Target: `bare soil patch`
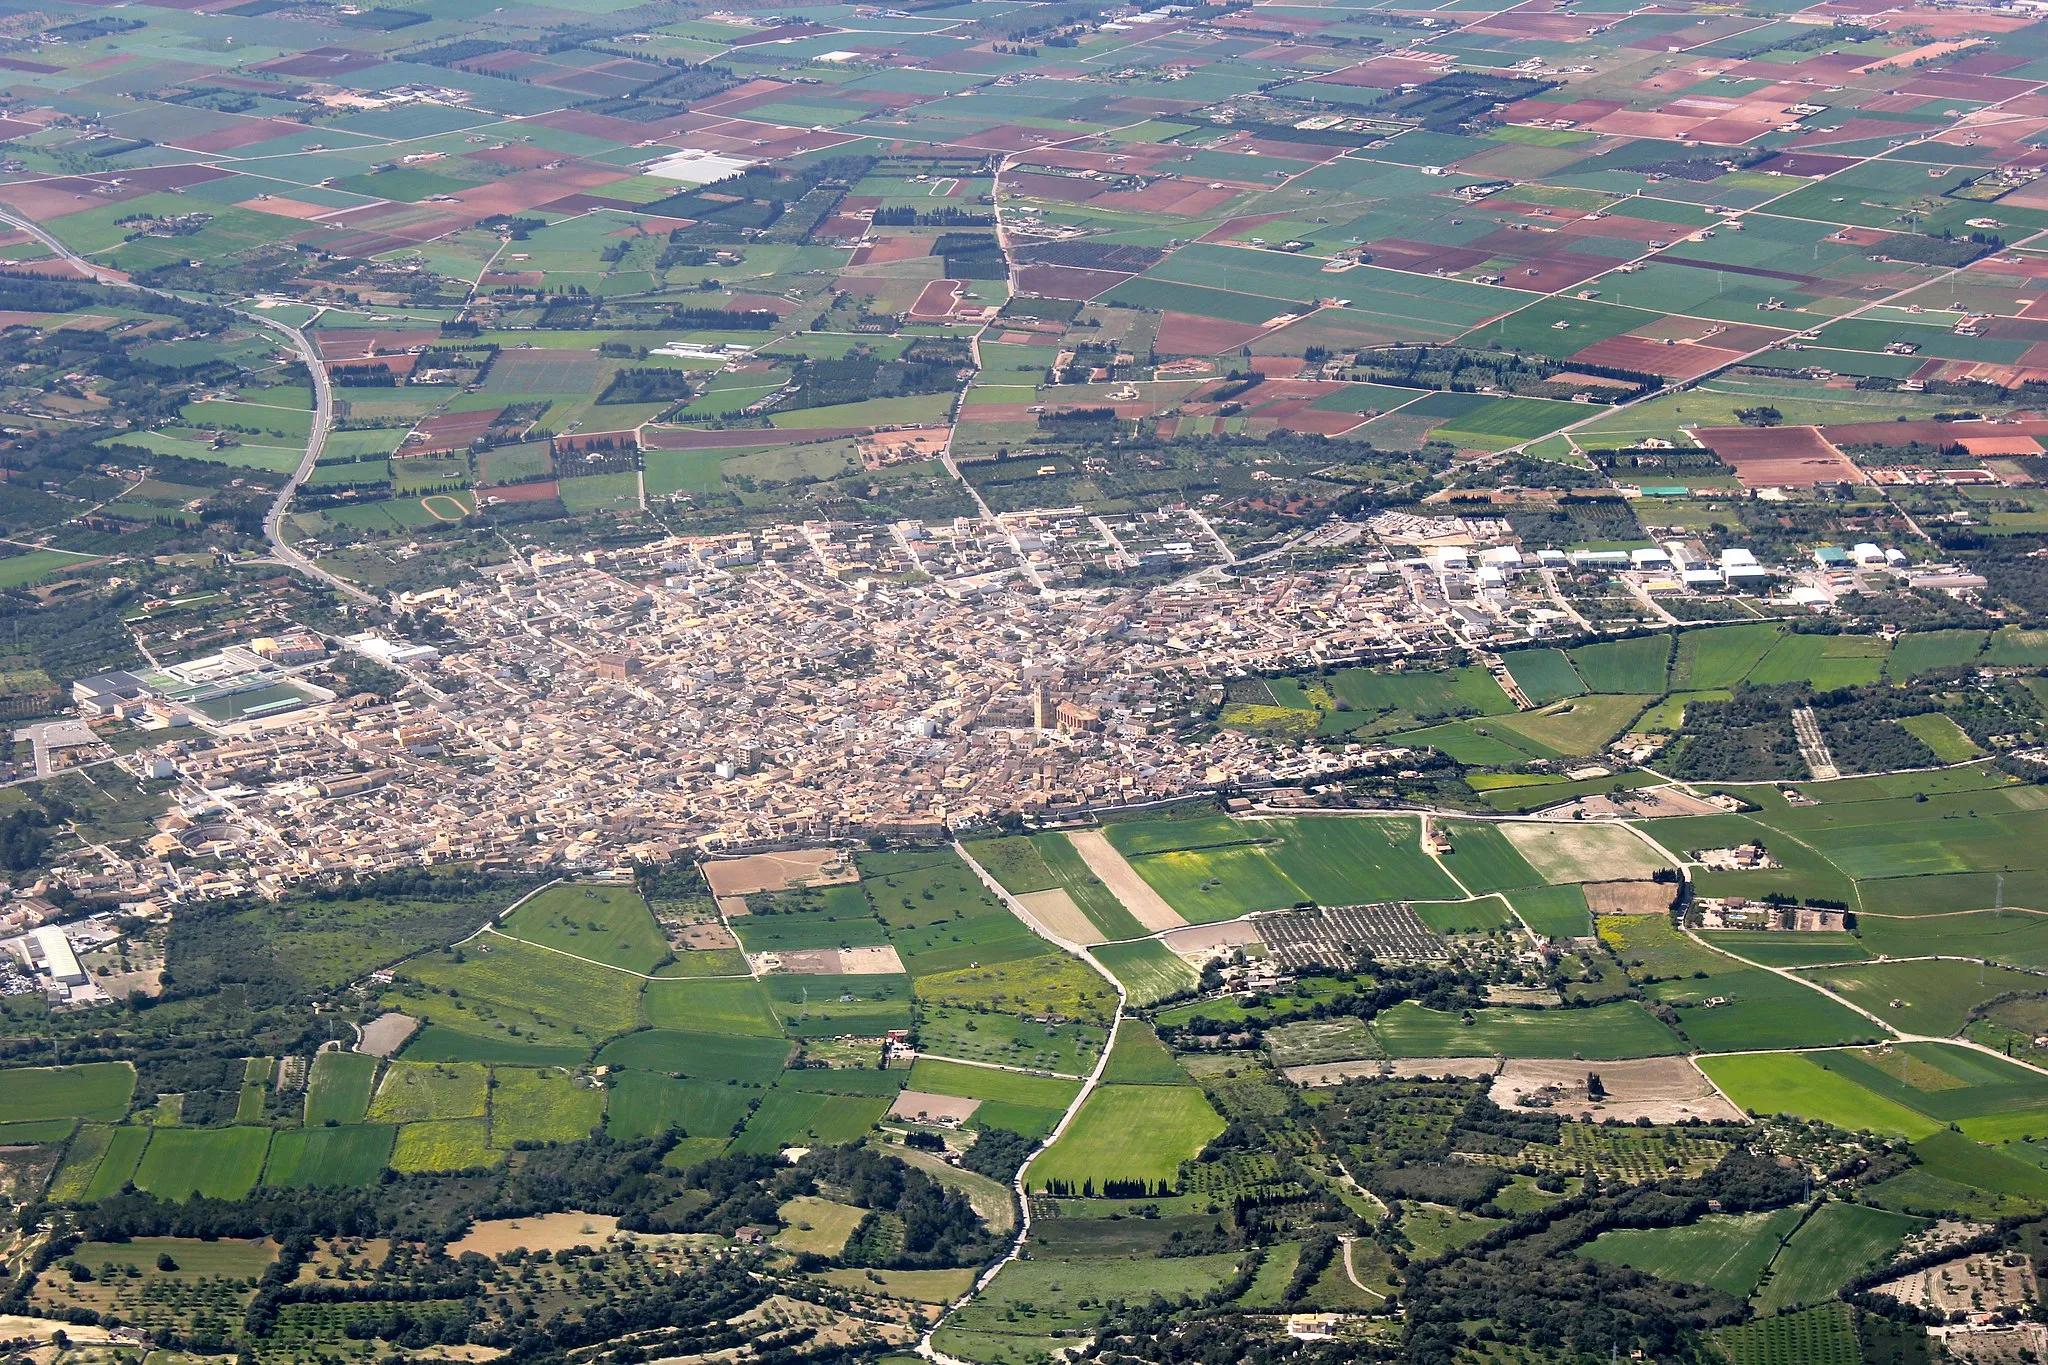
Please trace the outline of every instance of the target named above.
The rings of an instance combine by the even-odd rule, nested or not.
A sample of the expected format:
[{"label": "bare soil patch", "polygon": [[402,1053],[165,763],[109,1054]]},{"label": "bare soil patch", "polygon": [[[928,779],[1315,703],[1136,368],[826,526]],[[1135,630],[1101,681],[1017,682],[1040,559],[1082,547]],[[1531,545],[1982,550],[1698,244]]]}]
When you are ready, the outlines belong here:
[{"label": "bare soil patch", "polygon": [[751,855],[745,858],[713,860],[700,866],[715,897],[741,896],[758,892],[782,890],[800,883],[817,886],[858,882],[859,870],[836,849],[817,849]]},{"label": "bare soil patch", "polygon": [[904,1090],[898,1094],[889,1111],[889,1117],[914,1122],[964,1124],[979,1107],[982,1101],[932,1093]]},{"label": "bare soil patch", "polygon": [[491,1257],[516,1249],[557,1251],[579,1246],[600,1247],[617,1233],[618,1220],[612,1216],[566,1212],[514,1219],[492,1220],[474,1224],[468,1234],[448,1248],[451,1258],[470,1250]]},{"label": "bare soil patch", "polygon": [[2031,1266],[2023,1254],[1979,1254],[1959,1257],[1874,1286],[1871,1291],[1914,1306],[1936,1308],[1942,1311],[1989,1312],[2006,1305],[2024,1307],[2039,1298],[2039,1288]]},{"label": "bare soil patch", "polygon": [[[1494,1103],[1508,1109],[1537,1110],[1593,1119],[1612,1117],[1626,1122],[1645,1117],[1656,1123],[1677,1123],[1691,1117],[1713,1120],[1743,1121],[1744,1114],[1719,1094],[1689,1058],[1671,1057],[1623,1061],[1584,1062],[1576,1060],[1510,1059],[1495,1080],[1491,1094]],[[1590,1097],[1588,1077],[1597,1075],[1605,1094],[1599,1099]]]},{"label": "bare soil patch", "polygon": [[1818,428],[1809,426],[1759,428],[1737,427],[1700,428],[1695,434],[1697,440],[1715,451],[1721,460],[1734,468],[1739,481],[1747,488],[1770,486],[1805,486],[1842,481],[1853,483],[1865,481],[1858,467],[1825,440]]},{"label": "bare soil patch", "polygon": [[1669,913],[1676,886],[1669,883],[1630,880],[1625,881],[1589,883],[1583,886],[1589,909],[1595,914],[1630,915],[1648,915]]},{"label": "bare soil patch", "polygon": [[1050,938],[1088,945],[1104,941],[1103,934],[1074,902],[1067,890],[1057,888],[1015,896],[1017,902]]},{"label": "bare soil patch", "polygon": [[1099,830],[1070,831],[1067,837],[1093,873],[1148,930],[1157,931],[1187,927],[1185,919],[1134,870]]},{"label": "bare soil patch", "polygon": [[388,1057],[397,1051],[419,1027],[419,1020],[396,1012],[385,1014],[363,1027],[356,1051],[381,1057]]},{"label": "bare soil patch", "polygon": [[901,973],[905,970],[894,946],[866,948],[791,950],[750,954],[749,959],[758,973],[778,972],[801,975],[875,975]]}]

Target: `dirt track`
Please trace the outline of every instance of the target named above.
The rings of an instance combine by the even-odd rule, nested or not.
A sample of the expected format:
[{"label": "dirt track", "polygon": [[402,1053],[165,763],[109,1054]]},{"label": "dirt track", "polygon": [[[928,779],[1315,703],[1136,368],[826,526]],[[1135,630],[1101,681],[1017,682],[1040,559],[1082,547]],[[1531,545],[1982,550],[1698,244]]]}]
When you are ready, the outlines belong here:
[{"label": "dirt track", "polygon": [[1184,927],[1187,922],[1129,864],[1099,830],[1078,830],[1067,833],[1069,840],[1091,870],[1146,929],[1153,932]]}]

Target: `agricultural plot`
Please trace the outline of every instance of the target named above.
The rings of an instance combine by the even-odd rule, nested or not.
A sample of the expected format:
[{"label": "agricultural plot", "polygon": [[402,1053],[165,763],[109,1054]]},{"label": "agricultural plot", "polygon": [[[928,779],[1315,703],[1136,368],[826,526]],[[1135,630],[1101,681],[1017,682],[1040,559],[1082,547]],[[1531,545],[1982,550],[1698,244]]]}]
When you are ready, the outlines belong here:
[{"label": "agricultural plot", "polygon": [[1670,1280],[1707,1285],[1740,1298],[1747,1298],[1806,1214],[1804,1208],[1794,1206],[1769,1212],[1734,1215],[1711,1215],[1683,1227],[1606,1232],[1582,1249],[1581,1254],[1612,1264],[1626,1266]]},{"label": "agricultural plot", "polygon": [[380,1060],[376,1057],[330,1049],[317,1055],[310,1069],[304,1121],[309,1128],[332,1123],[344,1125],[360,1124],[365,1117],[373,1095]]},{"label": "agricultural plot", "polygon": [[889,1108],[890,1100],[880,1097],[844,1096],[775,1089],[768,1092],[733,1143],[733,1151],[771,1154],[786,1147],[832,1145],[854,1141],[870,1130]]},{"label": "agricultural plot", "polygon": [[1685,1050],[1677,1035],[1631,1000],[1572,1010],[1548,1010],[1500,1007],[1470,1011],[1471,1024],[1456,1015],[1430,1010],[1411,1001],[1384,1012],[1373,1022],[1372,1029],[1390,1057],[1464,1057],[1498,1055],[1526,1057],[1582,1056],[1591,1059],[1615,1059],[1674,1054]]},{"label": "agricultural plot", "polygon": [[1875,963],[1810,971],[1803,974],[1904,1032],[1940,1036],[1959,1033],[1976,1007],[2003,994],[2040,990],[2043,979],[2011,969],[1960,960]]},{"label": "agricultural plot", "polygon": [[1821,1205],[1791,1236],[1773,1264],[1769,1280],[1756,1295],[1757,1310],[1768,1313],[1824,1302],[1852,1277],[1892,1256],[1907,1236],[1925,1225],[1922,1219],[1855,1204],[1829,1201]]},{"label": "agricultural plot", "polygon": [[1133,942],[1100,945],[1091,954],[1125,987],[1129,1003],[1138,1007],[1150,1006],[1192,992],[1200,980],[1196,970],[1162,943],[1150,939]]},{"label": "agricultural plot", "polygon": [[375,1184],[391,1157],[398,1129],[387,1125],[356,1124],[281,1131],[273,1135],[261,1178],[262,1185],[289,1188],[362,1188]]},{"label": "agricultural plot", "polygon": [[631,887],[570,885],[551,886],[530,899],[498,924],[498,931],[506,936],[632,972],[650,973],[674,955],[640,893]]},{"label": "agricultural plot", "polygon": [[123,1061],[60,1067],[17,1069],[0,1072],[0,1093],[7,1095],[6,1116],[10,1121],[69,1118],[115,1123],[125,1116],[135,1088],[135,1069]]},{"label": "agricultural plot", "polygon": [[132,1179],[137,1188],[166,1200],[181,1202],[196,1194],[222,1200],[238,1200],[254,1188],[262,1174],[272,1133],[264,1128],[245,1127],[217,1129],[159,1128],[153,1132]]},{"label": "agricultural plot", "polygon": [[1102,1189],[1104,1181],[1144,1181],[1154,1185],[1176,1186],[1181,1163],[1193,1157],[1226,1126],[1201,1090],[1195,1086],[1144,1085],[1098,1086],[1064,1133],[1029,1169],[1031,1188],[1044,1191],[1050,1183],[1079,1192]]},{"label": "agricultural plot", "polygon": [[[595,1045],[603,1039],[637,1026],[642,1018],[631,980],[613,969],[495,934],[485,934],[458,950],[411,959],[397,971],[397,983],[386,1000],[390,1007],[452,1030],[485,1038],[515,1038],[529,1043]],[[649,982],[649,1000],[673,983]]]}]

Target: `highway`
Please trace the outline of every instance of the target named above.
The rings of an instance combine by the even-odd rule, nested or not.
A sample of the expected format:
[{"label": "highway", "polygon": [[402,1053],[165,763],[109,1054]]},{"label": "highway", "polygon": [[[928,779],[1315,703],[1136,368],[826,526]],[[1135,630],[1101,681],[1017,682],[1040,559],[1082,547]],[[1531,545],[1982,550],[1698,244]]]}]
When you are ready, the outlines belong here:
[{"label": "highway", "polygon": [[[354,601],[375,606],[377,598],[316,564],[286,543],[282,535],[282,521],[299,487],[310,477],[319,460],[332,424],[332,386],[314,347],[300,328],[239,309],[231,309],[241,318],[286,336],[307,370],[316,401],[306,451],[264,517],[264,533],[273,557],[281,564],[330,587]],[[174,299],[176,295],[135,284],[125,276],[84,259],[33,221],[0,209],[0,222],[30,234],[96,283]]]}]

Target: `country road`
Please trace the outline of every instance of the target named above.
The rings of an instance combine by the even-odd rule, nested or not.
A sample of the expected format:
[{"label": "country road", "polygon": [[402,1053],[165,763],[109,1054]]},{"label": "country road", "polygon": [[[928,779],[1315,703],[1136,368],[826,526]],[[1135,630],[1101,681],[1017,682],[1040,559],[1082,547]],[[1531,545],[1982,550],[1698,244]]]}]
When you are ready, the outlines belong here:
[{"label": "country road", "polygon": [[[363,604],[376,605],[378,598],[321,567],[283,541],[282,522],[291,501],[317,465],[331,427],[333,402],[331,385],[315,348],[300,328],[239,309],[229,309],[238,316],[286,336],[306,369],[316,398],[306,451],[265,515],[264,532],[273,556],[282,564]],[[28,233],[97,284],[169,298],[181,298],[175,294],[142,286],[121,274],[86,260],[32,220],[0,209],[0,222]]]}]

